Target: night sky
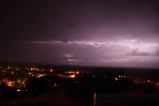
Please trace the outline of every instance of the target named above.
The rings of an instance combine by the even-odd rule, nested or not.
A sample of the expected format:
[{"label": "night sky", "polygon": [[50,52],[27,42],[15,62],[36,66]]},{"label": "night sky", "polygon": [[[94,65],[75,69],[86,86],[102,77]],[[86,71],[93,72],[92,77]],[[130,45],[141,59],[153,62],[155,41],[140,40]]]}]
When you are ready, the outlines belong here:
[{"label": "night sky", "polygon": [[67,65],[102,66],[137,67],[150,67],[159,68],[159,0],[49,0],[51,1],[43,0],[2,0],[0,4],[1,21],[0,26],[0,62],[13,62],[32,63],[55,64]]}]

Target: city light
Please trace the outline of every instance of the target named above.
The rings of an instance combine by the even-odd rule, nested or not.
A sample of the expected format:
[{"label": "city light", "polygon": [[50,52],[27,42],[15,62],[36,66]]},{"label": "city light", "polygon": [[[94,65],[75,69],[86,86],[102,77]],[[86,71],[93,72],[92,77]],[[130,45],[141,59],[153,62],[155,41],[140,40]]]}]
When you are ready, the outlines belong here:
[{"label": "city light", "polygon": [[69,75],[69,78],[75,78],[76,76],[74,73],[73,75]]},{"label": "city light", "polygon": [[37,73],[36,78],[41,78],[47,75],[45,74],[38,74]]},{"label": "city light", "polygon": [[7,81],[6,83],[8,87],[14,87],[15,86],[15,82],[13,81]]},{"label": "city light", "polygon": [[114,78],[115,80],[116,81],[120,80],[116,77]]}]

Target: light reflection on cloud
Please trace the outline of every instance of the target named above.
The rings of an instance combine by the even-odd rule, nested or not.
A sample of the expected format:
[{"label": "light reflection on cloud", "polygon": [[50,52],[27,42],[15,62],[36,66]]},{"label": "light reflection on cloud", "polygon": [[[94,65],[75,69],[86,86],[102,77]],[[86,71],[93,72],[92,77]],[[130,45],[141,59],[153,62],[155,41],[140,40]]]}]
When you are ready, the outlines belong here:
[{"label": "light reflection on cloud", "polygon": [[69,58],[73,58],[75,56],[72,54],[68,53],[64,53],[64,57]]},{"label": "light reflection on cloud", "polygon": [[[91,65],[94,64],[101,64],[99,63],[106,64],[112,64],[110,65],[117,64],[129,64],[130,66],[134,64],[135,63],[136,64],[153,63],[159,61],[158,54],[159,48],[159,44],[156,42],[140,41],[137,39],[127,39],[123,40],[115,40],[97,41],[88,41],[84,40],[80,41],[76,40],[70,41],[60,41],[62,40],[56,41],[58,40],[50,41],[36,41],[24,42],[27,43],[31,44],[44,45],[54,47],[58,46],[63,47],[63,51],[67,51],[60,55],[64,57],[64,61],[69,64],[84,64],[91,63]],[[82,63],[78,60],[82,60],[83,63]],[[57,51],[59,50],[57,49],[56,49]],[[73,48],[74,50],[74,51],[72,50]]]},{"label": "light reflection on cloud", "polygon": [[157,52],[159,48],[159,44],[154,42],[149,42],[139,41],[135,39],[126,40],[128,39],[124,40],[118,41],[112,41],[114,40],[110,41],[101,42],[91,41],[76,41],[78,40],[72,41],[65,41],[67,42],[61,41],[55,41],[57,40],[53,41],[31,41],[30,43],[40,44],[55,45],[59,45],[63,46],[68,45],[70,46],[75,45],[92,46],[96,48],[104,47],[115,48],[120,47],[121,51],[123,51],[122,49],[126,47],[126,49],[125,51],[129,50],[127,51],[131,50],[131,52],[134,52],[140,54],[140,53],[142,54],[146,53],[145,54],[153,55]]}]

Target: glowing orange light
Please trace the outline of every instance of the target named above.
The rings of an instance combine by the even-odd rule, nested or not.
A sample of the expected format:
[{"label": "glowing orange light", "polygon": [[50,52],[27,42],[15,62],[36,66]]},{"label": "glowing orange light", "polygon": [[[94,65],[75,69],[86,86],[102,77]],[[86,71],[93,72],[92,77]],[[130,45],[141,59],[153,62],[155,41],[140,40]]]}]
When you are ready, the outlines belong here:
[{"label": "glowing orange light", "polygon": [[75,74],[73,74],[68,77],[72,78],[75,78],[76,77]]},{"label": "glowing orange light", "polygon": [[7,86],[11,87],[14,87],[15,83],[16,82],[11,81],[7,81],[6,85],[7,83]]},{"label": "glowing orange light", "polygon": [[41,78],[47,75],[45,74],[38,74],[37,73],[36,78]]},{"label": "glowing orange light", "polygon": [[80,74],[80,72],[78,71],[76,71],[76,74]]}]

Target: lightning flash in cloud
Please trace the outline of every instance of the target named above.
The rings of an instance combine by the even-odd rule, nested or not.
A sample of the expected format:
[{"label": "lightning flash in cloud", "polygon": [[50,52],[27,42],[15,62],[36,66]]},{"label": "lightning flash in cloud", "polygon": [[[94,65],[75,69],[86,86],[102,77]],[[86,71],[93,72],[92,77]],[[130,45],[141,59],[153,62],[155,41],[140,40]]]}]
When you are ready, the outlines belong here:
[{"label": "lightning flash in cloud", "polygon": [[120,47],[122,51],[122,48],[127,48],[127,50],[131,51],[133,55],[154,55],[158,52],[159,46],[159,44],[155,42],[152,42],[140,41],[136,39],[126,39],[126,40],[110,41],[101,42],[93,41],[86,41],[84,40],[80,41],[76,40],[72,41],[63,41],[59,40],[49,41],[31,41],[29,42],[35,44],[56,45],[62,45],[60,46],[71,45],[69,46],[74,45],[91,46],[97,48],[109,47],[110,48]]},{"label": "lightning flash in cloud", "polygon": [[[30,44],[34,47],[40,48],[39,50],[43,51],[43,49],[49,49],[49,51],[53,53],[50,57],[52,56],[56,56],[56,58],[63,62],[67,64],[94,65],[114,66],[134,66],[138,67],[145,66],[145,64],[150,66],[159,61],[159,43],[154,41],[150,41],[134,39],[123,39],[119,40],[112,40],[98,41],[80,40],[76,40],[64,41],[60,40],[46,41],[26,41],[22,43],[26,45]],[[59,55],[55,55],[54,53],[55,52]],[[37,53],[41,53],[43,52],[39,52]]]}]

